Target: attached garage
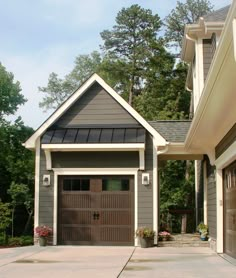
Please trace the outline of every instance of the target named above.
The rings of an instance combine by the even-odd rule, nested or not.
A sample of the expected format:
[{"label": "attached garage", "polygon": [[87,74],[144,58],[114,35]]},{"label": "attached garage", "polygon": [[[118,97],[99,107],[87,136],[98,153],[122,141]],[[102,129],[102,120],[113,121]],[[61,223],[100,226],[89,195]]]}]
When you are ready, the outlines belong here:
[{"label": "attached garage", "polygon": [[134,177],[130,176],[59,176],[58,228],[58,244],[83,245],[134,245]]},{"label": "attached garage", "polygon": [[[25,143],[26,148],[35,150],[35,221],[34,226],[45,225],[53,228],[52,245],[59,245],[138,245],[138,241],[135,237],[135,231],[138,227],[149,226],[158,232],[158,155],[167,151],[168,142],[152,125],[145,120],[95,73],[51,115]],[[157,243],[157,236],[154,242]]]}]

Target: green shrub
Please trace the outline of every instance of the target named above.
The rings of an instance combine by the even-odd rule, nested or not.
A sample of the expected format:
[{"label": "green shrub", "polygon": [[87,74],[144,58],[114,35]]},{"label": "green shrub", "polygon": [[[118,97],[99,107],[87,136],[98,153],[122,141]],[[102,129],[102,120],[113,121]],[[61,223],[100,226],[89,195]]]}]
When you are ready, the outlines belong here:
[{"label": "green shrub", "polygon": [[22,237],[17,237],[9,238],[8,243],[9,246],[24,246],[33,245],[33,237],[31,236],[20,236]]},{"label": "green shrub", "polygon": [[23,246],[33,245],[34,241],[32,236],[21,236],[21,238],[23,242]]}]

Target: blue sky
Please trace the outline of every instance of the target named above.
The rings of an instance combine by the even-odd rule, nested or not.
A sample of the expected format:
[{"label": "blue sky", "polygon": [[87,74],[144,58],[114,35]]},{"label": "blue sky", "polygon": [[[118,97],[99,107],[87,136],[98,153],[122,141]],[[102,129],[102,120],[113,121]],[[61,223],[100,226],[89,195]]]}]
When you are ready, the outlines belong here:
[{"label": "blue sky", "polygon": [[[18,115],[21,115],[26,125],[36,128],[45,120],[52,111],[45,113],[37,106],[42,96],[38,91],[38,86],[46,86],[49,74],[55,71],[61,78],[72,70],[75,57],[81,54],[89,54],[94,50],[98,50],[101,43],[100,32],[106,29],[111,29],[115,22],[115,17],[122,7],[128,7],[133,4],[138,4],[142,7],[151,9],[153,13],[157,13],[163,19],[176,6],[177,0],[117,0],[39,0],[35,1],[29,0],[0,0],[0,62],[6,67],[7,71],[13,72],[15,79],[21,83],[22,92],[29,101],[18,110]],[[215,10],[231,3],[231,0],[212,0]]]}]

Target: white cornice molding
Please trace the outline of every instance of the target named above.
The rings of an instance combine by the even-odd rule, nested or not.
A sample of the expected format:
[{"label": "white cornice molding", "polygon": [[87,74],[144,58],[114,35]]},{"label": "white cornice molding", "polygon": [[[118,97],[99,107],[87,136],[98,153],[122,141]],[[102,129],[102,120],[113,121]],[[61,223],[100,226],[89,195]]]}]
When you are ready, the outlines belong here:
[{"label": "white cornice molding", "polygon": [[128,151],[134,151],[145,150],[145,144],[143,143],[126,143],[122,144],[42,144],[41,147],[43,150],[58,151],[123,151],[121,150]]}]

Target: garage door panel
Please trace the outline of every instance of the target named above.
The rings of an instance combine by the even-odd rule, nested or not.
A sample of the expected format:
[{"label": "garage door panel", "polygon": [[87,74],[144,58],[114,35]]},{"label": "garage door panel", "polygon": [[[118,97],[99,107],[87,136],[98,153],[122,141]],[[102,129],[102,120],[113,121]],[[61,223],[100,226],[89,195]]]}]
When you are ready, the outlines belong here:
[{"label": "garage door panel", "polygon": [[113,176],[104,177],[100,176],[93,176],[89,177],[79,176],[60,176],[59,181],[58,224],[58,244],[105,245],[134,245],[134,205],[133,182],[133,177]]},{"label": "garage door panel", "polygon": [[68,242],[87,241],[89,241],[88,242],[92,240],[92,231],[91,227],[77,227],[69,226],[65,227],[65,225],[62,229],[61,237],[61,241],[64,245],[65,244]]},{"label": "garage door panel", "polygon": [[61,199],[60,207],[63,208],[91,208],[93,203],[92,196],[88,194],[77,194],[73,192],[73,194],[62,194]]},{"label": "garage door panel", "polygon": [[72,224],[76,223],[81,224],[92,224],[92,213],[91,211],[87,211],[69,210],[65,210],[67,211],[62,211],[61,216],[61,222],[64,224]]},{"label": "garage door panel", "polygon": [[132,244],[133,238],[131,237],[132,231],[133,230],[129,227],[102,227],[101,230],[101,240],[105,242],[126,243],[128,246],[128,244]]},{"label": "garage door panel", "polygon": [[132,200],[131,200],[133,196],[131,194],[127,193],[119,193],[119,195],[114,195],[114,193],[106,194],[103,193],[101,197],[101,208],[131,208],[132,206]]},{"label": "garage door panel", "polygon": [[102,211],[101,224],[104,225],[129,225],[133,222],[132,220],[133,214],[129,213],[131,212],[123,211],[104,211],[103,213]]}]

